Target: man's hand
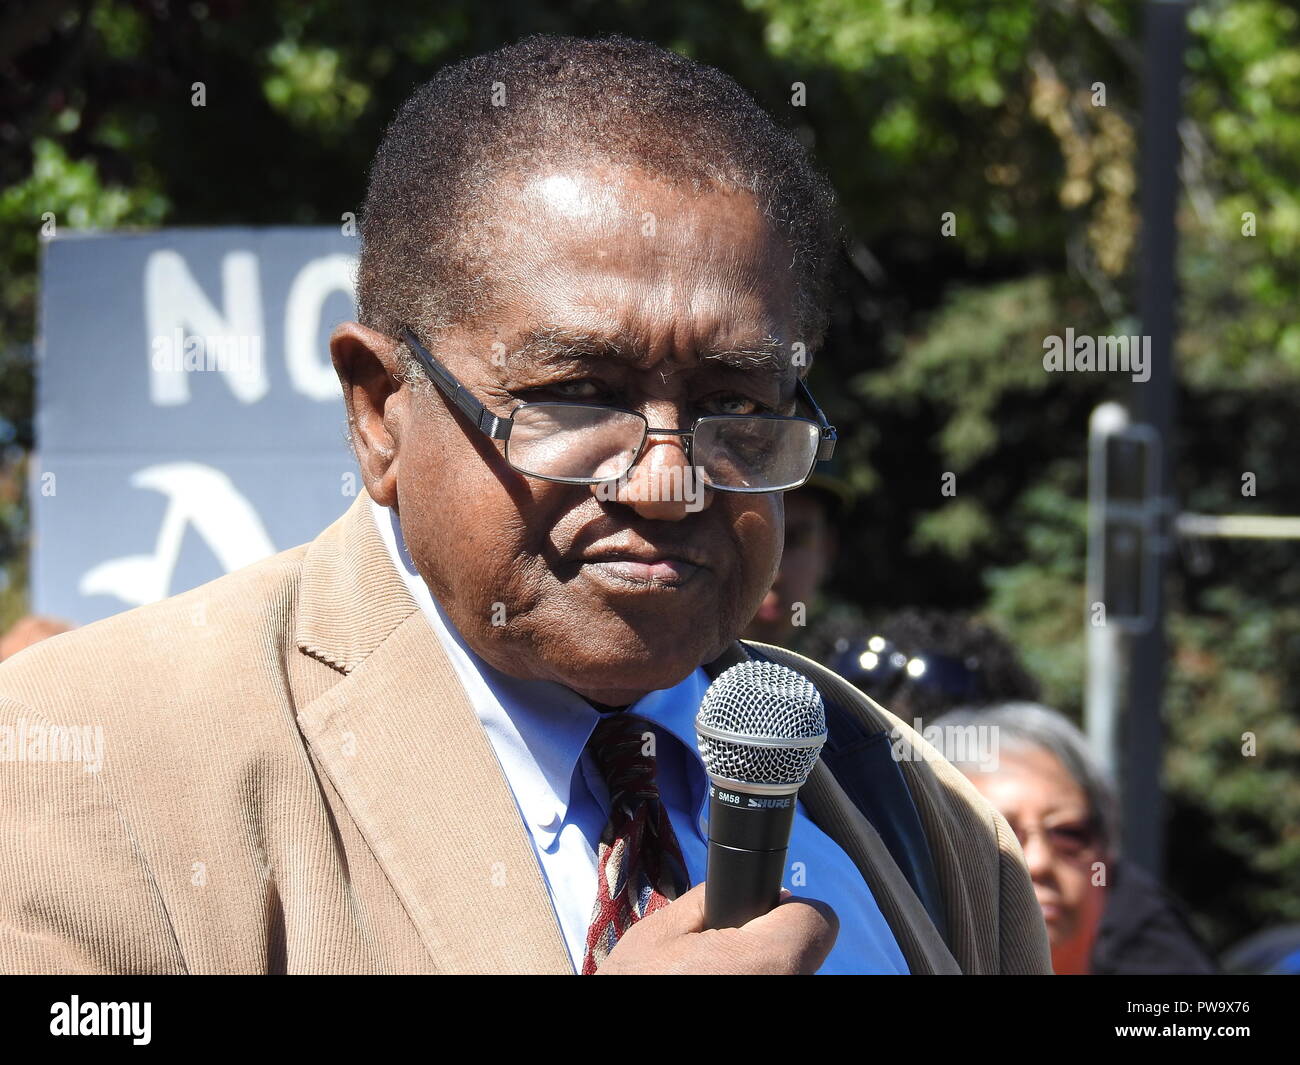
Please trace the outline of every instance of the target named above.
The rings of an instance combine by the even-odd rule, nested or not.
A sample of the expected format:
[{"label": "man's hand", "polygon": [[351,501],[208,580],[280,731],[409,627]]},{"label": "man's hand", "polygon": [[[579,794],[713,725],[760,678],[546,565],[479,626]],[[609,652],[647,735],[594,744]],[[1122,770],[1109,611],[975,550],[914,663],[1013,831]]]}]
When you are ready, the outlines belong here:
[{"label": "man's hand", "polygon": [[833,910],[823,902],[795,897],[783,889],[781,902],[773,910],[739,928],[706,929],[704,925],[704,886],[703,882],[667,906],[634,924],[620,939],[596,975],[782,975],[815,973],[828,955],[837,937],[839,922]]}]

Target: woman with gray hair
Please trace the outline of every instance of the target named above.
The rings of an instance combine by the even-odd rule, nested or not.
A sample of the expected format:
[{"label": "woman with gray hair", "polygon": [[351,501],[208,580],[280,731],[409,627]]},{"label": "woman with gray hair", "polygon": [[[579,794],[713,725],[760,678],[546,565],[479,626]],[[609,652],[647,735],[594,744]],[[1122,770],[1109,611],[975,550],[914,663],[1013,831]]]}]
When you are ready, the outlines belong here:
[{"label": "woman with gray hair", "polygon": [[1054,969],[1057,974],[1214,973],[1214,964],[1176,900],[1137,867],[1120,861],[1117,805],[1114,786],[1091,755],[1085,737],[1063,714],[1036,703],[1017,702],[949,712],[931,723],[943,752],[1005,817],[1019,839],[1048,931]]}]

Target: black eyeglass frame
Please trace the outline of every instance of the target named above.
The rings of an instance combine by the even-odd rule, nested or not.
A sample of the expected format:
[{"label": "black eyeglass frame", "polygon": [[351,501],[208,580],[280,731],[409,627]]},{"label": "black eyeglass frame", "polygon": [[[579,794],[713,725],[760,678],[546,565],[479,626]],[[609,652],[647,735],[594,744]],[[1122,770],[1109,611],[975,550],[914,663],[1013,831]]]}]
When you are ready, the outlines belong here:
[{"label": "black eyeglass frame", "polygon": [[[439,391],[467,417],[478,431],[491,439],[508,441],[513,427],[513,418],[518,411],[529,406],[568,406],[611,411],[633,415],[645,424],[642,440],[628,467],[633,468],[644,452],[651,435],[671,435],[685,438],[688,463],[694,468],[693,438],[701,423],[711,420],[762,419],[805,422],[816,427],[819,434],[817,450],[808,471],[798,483],[782,488],[747,488],[709,484],[715,490],[755,494],[790,491],[806,483],[818,463],[831,460],[838,436],[802,379],[796,379],[796,399],[804,402],[812,409],[816,420],[795,416],[773,415],[707,415],[695,420],[689,429],[654,429],[640,412],[617,407],[562,401],[547,401],[543,403],[520,403],[505,419],[494,415],[444,366],[428,352],[407,326],[401,326],[402,338]],[[555,483],[594,484],[618,478],[570,478],[554,477],[520,470],[524,475]]]}]

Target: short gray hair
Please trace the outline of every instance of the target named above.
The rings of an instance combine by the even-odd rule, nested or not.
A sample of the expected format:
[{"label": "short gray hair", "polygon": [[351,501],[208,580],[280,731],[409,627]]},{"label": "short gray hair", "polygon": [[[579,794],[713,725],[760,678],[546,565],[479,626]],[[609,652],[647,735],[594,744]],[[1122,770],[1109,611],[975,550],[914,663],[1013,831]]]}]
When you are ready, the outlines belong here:
[{"label": "short gray hair", "polygon": [[[1111,779],[1094,758],[1083,733],[1063,714],[1046,706],[1030,702],[1009,702],[976,708],[960,708],[945,714],[932,723],[937,726],[980,726],[995,727],[999,748],[1033,746],[1056,757],[1084,794],[1101,839],[1103,849],[1112,856],[1119,854],[1120,829],[1115,787]],[[956,766],[964,771],[980,768],[976,763],[955,761]]]},{"label": "short gray hair", "polygon": [[747,192],[786,247],[793,279],[797,337],[809,357],[820,348],[829,324],[830,280],[841,244],[842,229],[834,190],[793,128],[778,124],[734,79],[716,69],[651,43],[616,35],[598,38],[534,35],[487,53],[442,67],[407,100],[389,126],[373,160],[361,220],[357,285],[358,321],[393,338],[404,324],[433,352],[450,326],[488,320],[501,269],[494,224],[498,212],[514,209],[501,184],[553,165],[595,162],[637,168],[695,195],[720,189]]}]

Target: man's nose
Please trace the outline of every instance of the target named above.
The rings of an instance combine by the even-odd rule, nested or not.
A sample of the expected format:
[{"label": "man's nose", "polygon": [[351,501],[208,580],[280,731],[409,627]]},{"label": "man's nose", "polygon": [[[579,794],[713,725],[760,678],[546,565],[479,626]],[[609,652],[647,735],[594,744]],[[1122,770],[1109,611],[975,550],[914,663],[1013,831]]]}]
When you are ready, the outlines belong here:
[{"label": "man's nose", "polygon": [[616,485],[615,501],[631,507],[638,515],[647,519],[677,521],[709,505],[711,495],[688,463],[684,438],[674,435],[662,435],[651,432],[639,460]]}]

